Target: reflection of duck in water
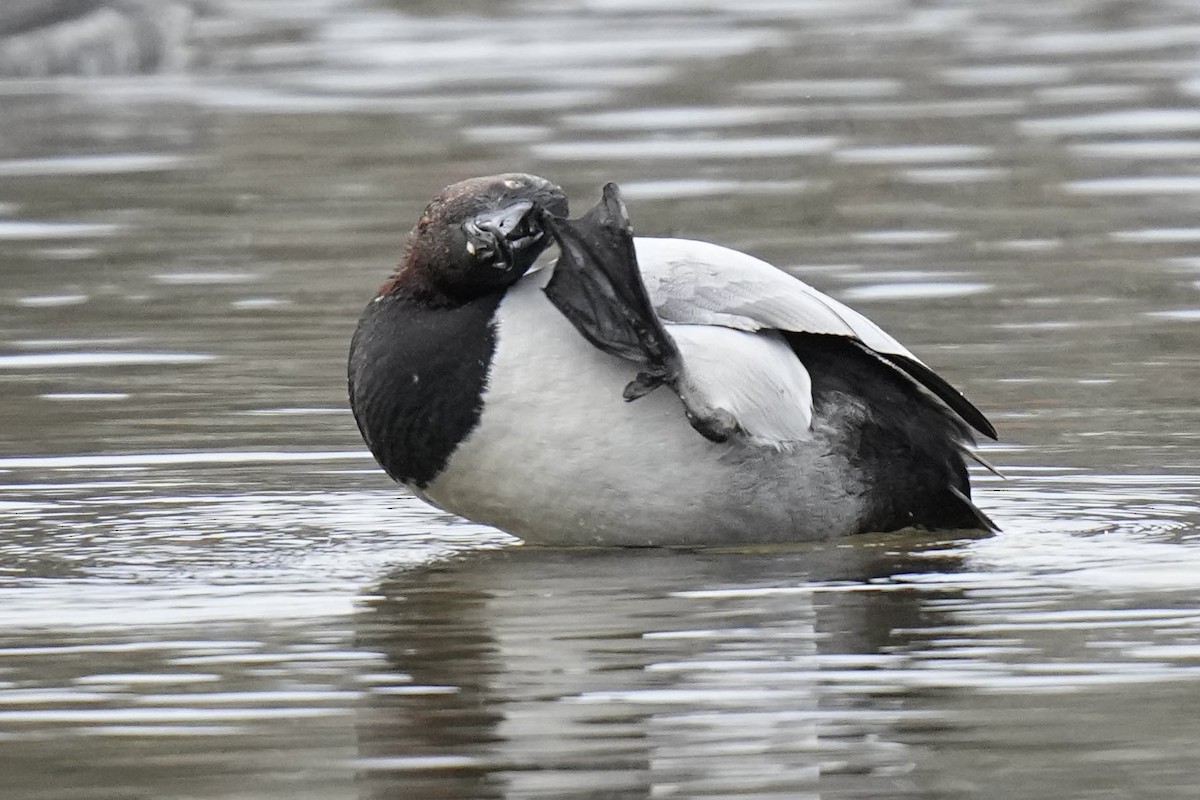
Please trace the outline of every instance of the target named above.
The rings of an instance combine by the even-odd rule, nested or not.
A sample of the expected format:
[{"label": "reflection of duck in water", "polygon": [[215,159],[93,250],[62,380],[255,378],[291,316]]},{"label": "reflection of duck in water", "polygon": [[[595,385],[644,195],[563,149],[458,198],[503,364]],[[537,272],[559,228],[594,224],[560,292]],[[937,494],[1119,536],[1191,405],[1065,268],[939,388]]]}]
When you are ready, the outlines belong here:
[{"label": "reflection of duck in water", "polygon": [[186,59],[186,42],[193,13],[190,3],[171,0],[4,0],[0,5],[0,77],[40,77],[56,75],[89,75],[151,73],[178,68]]},{"label": "reflection of duck in water", "polygon": [[877,666],[950,619],[930,612],[930,591],[862,591],[896,574],[951,574],[962,569],[962,557],[937,536],[874,537],[868,547],[814,546],[735,551],[578,550],[520,547],[483,551],[417,569],[399,569],[365,593],[371,598],[352,619],[357,647],[381,655],[357,709],[360,799],[445,798],[728,796],[731,784],[746,797],[816,797],[822,770],[833,767],[829,785],[859,797],[894,797],[895,782],[923,753],[901,745],[903,713],[897,708],[906,678]]}]

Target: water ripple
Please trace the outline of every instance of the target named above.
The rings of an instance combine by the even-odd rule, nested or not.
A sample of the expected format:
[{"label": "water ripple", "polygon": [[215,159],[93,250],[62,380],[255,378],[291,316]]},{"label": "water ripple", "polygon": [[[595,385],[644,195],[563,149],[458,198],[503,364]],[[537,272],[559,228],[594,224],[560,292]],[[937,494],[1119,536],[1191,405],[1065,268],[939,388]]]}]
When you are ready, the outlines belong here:
[{"label": "water ripple", "polygon": [[0,177],[59,176],[107,175],[134,173],[162,172],[195,167],[198,162],[181,156],[134,153],[122,154],[61,156],[33,159],[0,159]]},{"label": "water ripple", "polygon": [[9,355],[0,355],[0,370],[9,369],[54,369],[66,367],[102,367],[124,365],[159,365],[201,363],[215,360],[216,356],[208,354],[181,353],[96,352],[88,353],[59,353]]},{"label": "water ripple", "polygon": [[1127,111],[1116,111],[1076,116],[1027,120],[1020,121],[1020,128],[1027,133],[1040,136],[1074,136],[1108,134],[1153,134],[1173,132],[1193,132],[1200,129],[1200,110],[1181,108],[1141,109]]},{"label": "water ripple", "polygon": [[192,452],[95,455],[35,456],[0,457],[0,468],[17,469],[101,468],[110,467],[115,468],[172,465],[279,463],[297,463],[319,461],[363,460],[371,458],[366,451],[341,452],[323,452],[301,451],[294,452],[212,451]]},{"label": "water ripple", "polygon": [[1200,193],[1200,176],[1141,176],[1139,177],[1105,178],[1071,181],[1063,184],[1063,189],[1072,194],[1104,196],[1121,196],[1191,194]]},{"label": "water ripple", "polygon": [[812,156],[831,152],[839,140],[834,137],[764,137],[744,138],[728,137],[719,139],[596,141],[578,141],[537,143],[531,146],[531,151],[538,157],[552,161],[643,159],[717,159],[740,158],[768,159],[789,156]]},{"label": "water ripple", "polygon": [[31,221],[8,220],[0,219],[0,240],[40,240],[69,239],[112,236],[121,229],[117,224],[100,223]]}]

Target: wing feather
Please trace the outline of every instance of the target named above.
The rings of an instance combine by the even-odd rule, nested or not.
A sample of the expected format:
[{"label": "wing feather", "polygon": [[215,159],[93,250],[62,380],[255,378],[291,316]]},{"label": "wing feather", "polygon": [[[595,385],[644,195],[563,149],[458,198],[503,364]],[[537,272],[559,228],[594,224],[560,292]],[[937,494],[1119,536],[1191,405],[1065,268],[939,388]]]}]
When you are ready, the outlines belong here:
[{"label": "wing feather", "polygon": [[893,337],[863,315],[766,262],[741,252],[706,242],[680,239],[639,237],[634,240],[641,273],[650,300],[659,316],[669,323],[722,326],[744,331],[775,330],[843,336],[855,339],[912,382],[927,391],[978,432],[995,440],[995,428],[973,404]]},{"label": "wing feather", "polygon": [[643,371],[626,387],[625,396],[631,401],[666,383],[682,398],[689,421],[701,434],[717,442],[734,436],[765,446],[783,447],[807,437],[812,421],[813,401],[810,375],[780,332],[807,333],[845,337],[936,399],[968,425],[995,439],[995,430],[981,412],[900,343],[861,314],[762,260],[715,244],[681,239],[635,238],[616,185],[607,184],[600,202],[576,221],[546,217],[547,226],[559,243],[561,254],[545,290],[548,297],[587,340],[600,349],[643,366]]},{"label": "wing feather", "polygon": [[725,425],[709,437],[719,440],[735,435],[754,444],[782,449],[810,437],[813,403],[810,375],[780,334],[773,331],[750,332],[712,325],[669,325],[667,329],[682,357],[683,372],[675,386],[688,412],[711,425]]},{"label": "wing feather", "polygon": [[679,239],[639,237],[634,240],[644,283],[653,305],[663,319],[684,324],[714,324],[746,330],[773,329],[855,337],[879,352],[890,353],[917,360],[909,350],[866,317],[770,264],[747,254],[707,242]]}]

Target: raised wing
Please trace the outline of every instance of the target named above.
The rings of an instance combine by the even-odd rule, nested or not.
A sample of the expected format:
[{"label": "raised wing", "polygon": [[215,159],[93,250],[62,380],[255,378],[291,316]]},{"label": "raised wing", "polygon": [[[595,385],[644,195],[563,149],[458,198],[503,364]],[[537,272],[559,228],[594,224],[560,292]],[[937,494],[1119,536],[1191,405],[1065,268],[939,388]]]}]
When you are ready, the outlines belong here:
[{"label": "raised wing", "polygon": [[545,222],[562,251],[545,290],[548,297],[585,338],[601,350],[641,365],[642,369],[624,392],[631,401],[666,383],[681,396],[693,427],[715,442],[739,433],[750,440],[782,446],[802,438],[811,423],[812,404],[810,376],[776,331],[845,337],[937,398],[978,432],[995,439],[995,429],[979,410],[890,335],[862,315],[769,264],[751,256],[709,243],[678,239],[635,238],[616,184],[607,184],[600,202],[577,221],[546,217]]},{"label": "raised wing", "polygon": [[741,252],[710,243],[681,239],[636,237],[635,241],[637,257],[648,296],[659,316],[671,323],[718,325],[748,331],[767,329],[848,337],[861,343],[865,352],[873,354],[934,395],[972,427],[989,438],[996,438],[995,428],[973,404],[902,345],[865,316],[768,263]]},{"label": "raised wing", "polygon": [[747,254],[711,243],[686,239],[638,237],[634,241],[644,283],[650,299],[659,315],[668,322],[720,325],[746,330],[774,329],[855,337],[874,350],[917,359],[910,351],[866,317],[770,264]]}]

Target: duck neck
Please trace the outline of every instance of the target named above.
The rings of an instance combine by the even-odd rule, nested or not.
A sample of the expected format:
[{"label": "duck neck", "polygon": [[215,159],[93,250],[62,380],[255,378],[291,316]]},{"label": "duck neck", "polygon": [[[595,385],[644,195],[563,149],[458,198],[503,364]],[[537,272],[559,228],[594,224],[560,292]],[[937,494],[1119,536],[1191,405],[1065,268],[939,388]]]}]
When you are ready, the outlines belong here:
[{"label": "duck neck", "polygon": [[406,303],[432,309],[447,309],[460,307],[468,301],[448,291],[433,279],[432,272],[426,265],[423,259],[419,258],[411,246],[405,256],[392,274],[378,289],[377,296],[382,297],[387,296]]}]

